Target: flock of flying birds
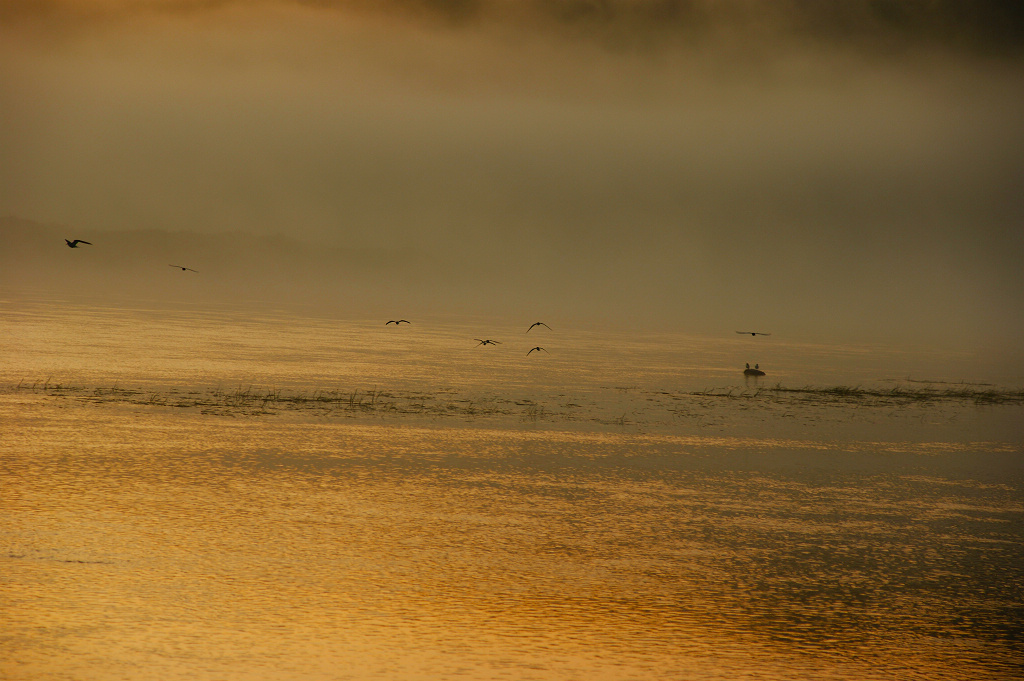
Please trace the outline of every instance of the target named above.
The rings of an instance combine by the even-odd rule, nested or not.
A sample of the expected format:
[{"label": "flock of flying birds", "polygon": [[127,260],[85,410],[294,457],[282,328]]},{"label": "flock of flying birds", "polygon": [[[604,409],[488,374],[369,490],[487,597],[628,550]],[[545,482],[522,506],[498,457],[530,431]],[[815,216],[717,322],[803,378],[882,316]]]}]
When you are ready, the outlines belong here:
[{"label": "flock of flying birds", "polygon": [[[70,240],[66,239],[64,240],[69,248],[78,248],[80,244],[84,244],[91,245],[93,243],[79,239]],[[183,271],[198,272],[191,268],[185,266],[177,265],[170,265],[170,267],[176,268]]]},{"label": "flock of flying birds", "polygon": [[[81,244],[93,245],[90,242],[79,239],[70,240],[64,239],[69,248],[76,248]],[[491,339],[480,339],[475,339],[478,343],[477,347],[491,345],[500,345],[502,341],[498,341]],[[755,336],[769,336],[772,334],[767,332],[745,331],[736,331],[737,334]],[[396,320],[390,320],[385,323],[385,326],[392,324],[399,326],[402,324],[410,324],[409,320],[401,319]],[[526,332],[527,334],[535,327],[542,326],[550,330],[552,328],[545,323],[538,321],[530,325]],[[195,270],[186,266],[170,264],[169,266],[183,271],[198,272]],[[549,352],[543,347],[538,345],[532,348],[527,353],[527,357],[535,351],[542,352]],[[749,371],[749,364],[747,368]]]},{"label": "flock of flying birds", "polygon": [[[503,342],[491,339],[482,339],[476,338],[477,343],[477,347],[489,345],[499,345]],[[542,326],[551,330],[550,326],[543,322],[538,321],[529,326],[526,332],[527,334],[535,327]],[[403,319],[397,320],[390,320],[385,323],[385,326],[392,324],[399,325],[412,323],[407,320]],[[527,351],[527,356],[536,351],[548,352],[544,347],[536,346]]]}]

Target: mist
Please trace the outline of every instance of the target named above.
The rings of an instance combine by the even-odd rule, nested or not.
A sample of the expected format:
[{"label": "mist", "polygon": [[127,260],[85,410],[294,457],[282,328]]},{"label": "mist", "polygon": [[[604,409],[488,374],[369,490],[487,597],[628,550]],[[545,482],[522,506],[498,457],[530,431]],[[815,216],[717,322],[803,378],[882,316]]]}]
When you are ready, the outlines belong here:
[{"label": "mist", "polygon": [[[0,285],[8,301],[27,291],[74,286],[104,299],[161,269],[152,297],[310,303],[359,313],[511,314],[718,333],[751,326],[789,337],[940,344],[1020,357],[1024,229],[1024,79],[1020,13],[997,3],[808,3],[706,2],[101,2],[53,2],[6,4],[0,16],[1,209],[6,246],[0,246]],[[179,259],[207,278],[183,292],[163,279]],[[62,237],[95,241],[92,251],[67,250]]]}]

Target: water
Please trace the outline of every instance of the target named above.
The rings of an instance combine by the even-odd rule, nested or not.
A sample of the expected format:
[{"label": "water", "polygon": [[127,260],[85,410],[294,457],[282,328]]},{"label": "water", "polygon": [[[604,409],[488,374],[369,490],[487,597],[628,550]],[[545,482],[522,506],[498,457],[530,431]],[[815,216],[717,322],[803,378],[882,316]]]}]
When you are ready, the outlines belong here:
[{"label": "water", "polygon": [[[994,381],[961,357],[918,354],[883,348],[805,346],[676,335],[532,330],[478,320],[415,320],[412,326],[227,310],[177,311],[102,309],[42,302],[7,307],[1,319],[5,350],[0,378],[0,610],[0,677],[14,679],[1012,679],[1024,673],[1024,470],[1021,402],[914,394]],[[780,387],[860,385],[861,393],[771,391]],[[768,380],[748,384],[736,367],[760,360]],[[504,340],[501,346],[476,347],[474,337]],[[549,352],[524,354],[537,343]]]}]

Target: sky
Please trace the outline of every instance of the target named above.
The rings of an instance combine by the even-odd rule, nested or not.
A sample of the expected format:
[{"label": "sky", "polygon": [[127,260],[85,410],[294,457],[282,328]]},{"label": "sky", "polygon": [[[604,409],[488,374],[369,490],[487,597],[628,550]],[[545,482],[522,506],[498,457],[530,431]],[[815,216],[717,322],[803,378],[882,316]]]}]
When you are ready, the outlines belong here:
[{"label": "sky", "polygon": [[[341,312],[495,314],[721,333],[752,328],[795,338],[938,344],[1005,355],[1019,366],[1024,328],[1024,12],[1013,2],[960,1],[532,0],[0,0],[0,231],[0,288],[8,300],[48,281],[107,294],[128,290],[174,295],[166,282],[147,290],[142,269],[174,256],[214,283],[223,300],[316,300]],[[63,236],[96,242],[91,253],[63,248]],[[189,296],[203,297],[202,284],[190,284]]]}]

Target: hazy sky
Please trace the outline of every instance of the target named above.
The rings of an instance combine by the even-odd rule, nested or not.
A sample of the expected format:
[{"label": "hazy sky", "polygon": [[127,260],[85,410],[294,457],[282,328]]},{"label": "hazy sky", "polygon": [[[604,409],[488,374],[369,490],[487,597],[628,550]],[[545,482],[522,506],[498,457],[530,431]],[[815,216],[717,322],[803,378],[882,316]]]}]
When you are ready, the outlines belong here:
[{"label": "hazy sky", "polygon": [[[349,0],[0,0],[0,214],[66,227],[80,238],[109,231],[287,234],[305,242],[355,249],[408,249],[421,255],[416,304],[439,311],[538,313],[629,320],[706,333],[755,326],[790,335],[848,335],[881,341],[945,339],[968,348],[1018,349],[1024,329],[1024,70],[1021,9],[999,2],[808,2],[593,0]],[[18,287],[9,274],[0,281],[10,291]]]}]

